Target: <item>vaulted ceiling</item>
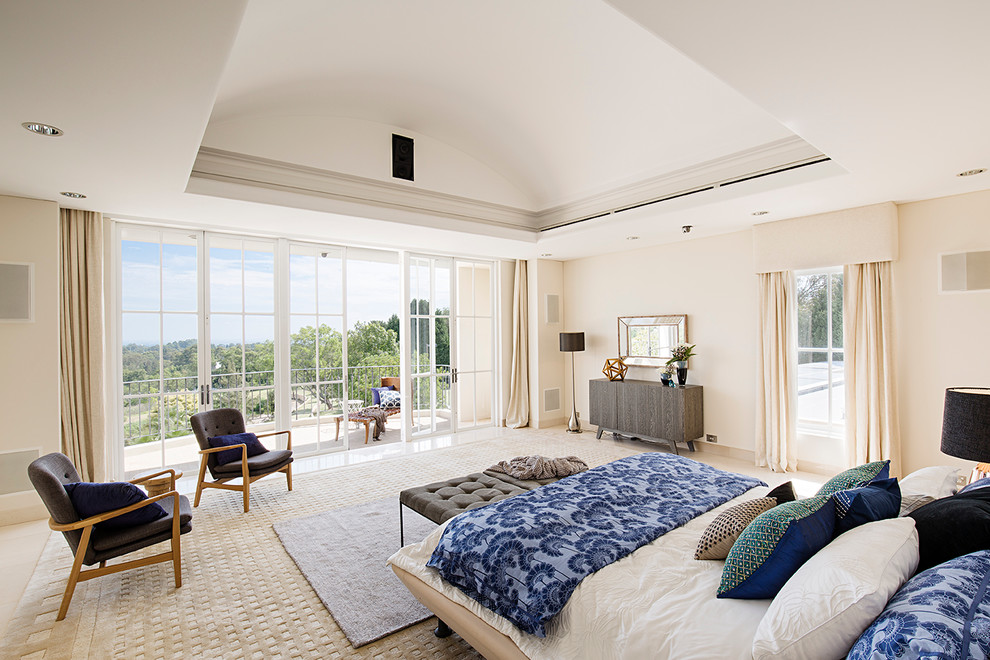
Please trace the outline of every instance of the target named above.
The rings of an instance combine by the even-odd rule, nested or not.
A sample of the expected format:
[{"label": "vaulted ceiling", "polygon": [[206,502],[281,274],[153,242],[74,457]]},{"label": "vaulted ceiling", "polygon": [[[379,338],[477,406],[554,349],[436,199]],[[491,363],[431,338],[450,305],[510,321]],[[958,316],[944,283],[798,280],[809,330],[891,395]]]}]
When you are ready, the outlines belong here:
[{"label": "vaulted ceiling", "polygon": [[[990,97],[990,61],[982,53],[990,4],[978,0],[841,2],[810,6],[782,1],[685,3],[648,0],[502,0],[496,3],[455,0],[212,0],[67,2],[14,0],[0,5],[0,149],[0,193],[48,199],[121,217],[364,244],[482,255],[569,258],[737,230],[759,222],[891,200],[906,201],[990,188],[990,174],[960,179],[956,172],[989,166],[990,134],[982,125]],[[415,138],[415,182],[391,178],[391,134]],[[24,121],[50,122],[66,131],[59,139],[30,135],[19,126]],[[74,203],[57,194],[71,189],[88,195]]]}]

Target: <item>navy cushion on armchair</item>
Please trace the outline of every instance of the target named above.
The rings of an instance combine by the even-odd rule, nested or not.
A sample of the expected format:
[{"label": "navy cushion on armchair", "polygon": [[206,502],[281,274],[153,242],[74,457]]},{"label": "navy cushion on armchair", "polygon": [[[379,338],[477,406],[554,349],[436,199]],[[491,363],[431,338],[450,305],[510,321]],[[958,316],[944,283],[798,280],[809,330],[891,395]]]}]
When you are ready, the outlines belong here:
[{"label": "navy cushion on armchair", "polygon": [[[148,499],[143,490],[136,485],[124,482],[94,483],[79,482],[66,484],[64,487],[78,515],[83,519],[134,504]],[[130,512],[99,523],[99,527],[107,528],[140,525],[152,522],[166,516],[166,511],[156,502]]]},{"label": "navy cushion on armchair", "polygon": [[[238,433],[234,434],[210,437],[208,441],[211,448],[245,444],[248,458],[268,452],[254,433]],[[234,462],[241,462],[242,452],[240,448],[227,451],[216,452],[217,464],[222,465]]]}]

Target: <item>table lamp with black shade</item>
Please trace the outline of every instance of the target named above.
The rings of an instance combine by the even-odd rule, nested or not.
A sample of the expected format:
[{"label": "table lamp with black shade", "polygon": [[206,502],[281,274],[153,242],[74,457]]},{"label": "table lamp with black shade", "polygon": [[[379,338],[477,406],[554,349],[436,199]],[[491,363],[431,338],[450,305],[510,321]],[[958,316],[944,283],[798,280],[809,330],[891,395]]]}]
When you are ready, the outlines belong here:
[{"label": "table lamp with black shade", "polygon": [[580,433],[582,432],[577,415],[576,407],[574,371],[574,353],[584,351],[585,349],[585,338],[583,332],[561,332],[559,336],[560,352],[570,352],[572,359],[572,413],[567,426],[567,432]]},{"label": "table lamp with black shade", "polygon": [[943,416],[941,451],[950,456],[979,462],[971,477],[971,481],[990,473],[990,388],[946,388]]}]

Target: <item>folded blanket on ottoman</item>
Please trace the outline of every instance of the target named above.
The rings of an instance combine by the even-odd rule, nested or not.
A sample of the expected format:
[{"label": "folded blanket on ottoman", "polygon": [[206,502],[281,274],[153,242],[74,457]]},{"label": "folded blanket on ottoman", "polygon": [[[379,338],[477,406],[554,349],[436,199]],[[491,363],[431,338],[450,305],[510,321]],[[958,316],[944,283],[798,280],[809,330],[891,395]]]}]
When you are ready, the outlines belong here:
[{"label": "folded blanket on ottoman", "polygon": [[579,473],[588,469],[588,465],[582,460],[575,456],[571,456],[556,458],[550,458],[539,455],[532,456],[520,456],[507,461],[502,461],[490,467],[489,470],[506,474],[515,478],[529,480],[536,479],[559,478]]}]

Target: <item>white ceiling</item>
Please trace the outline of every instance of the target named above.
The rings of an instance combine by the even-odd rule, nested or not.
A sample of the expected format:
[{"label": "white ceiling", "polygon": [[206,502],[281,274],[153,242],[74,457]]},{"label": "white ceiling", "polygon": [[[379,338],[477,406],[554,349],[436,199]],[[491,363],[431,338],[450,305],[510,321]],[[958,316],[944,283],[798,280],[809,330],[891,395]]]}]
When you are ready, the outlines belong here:
[{"label": "white ceiling", "polygon": [[[123,217],[355,243],[480,255],[571,258],[737,230],[760,222],[891,200],[901,202],[990,188],[990,173],[963,180],[955,172],[990,165],[990,132],[983,127],[990,100],[990,61],[983,52],[990,7],[984,0],[836,2],[816,5],[778,1],[689,3],[649,0],[501,0],[496,4],[458,0],[233,0],[109,1],[8,0],[0,5],[0,193],[45,199]],[[539,229],[820,155],[831,161],[539,233]],[[391,132],[416,138],[416,183],[392,181],[388,167]],[[34,137],[19,126],[24,120],[53,123],[66,131],[61,138]],[[76,203],[57,195],[62,190],[84,191],[89,197]],[[690,237],[679,231],[684,223],[696,226]]]}]

